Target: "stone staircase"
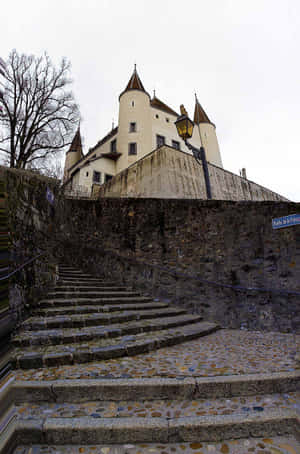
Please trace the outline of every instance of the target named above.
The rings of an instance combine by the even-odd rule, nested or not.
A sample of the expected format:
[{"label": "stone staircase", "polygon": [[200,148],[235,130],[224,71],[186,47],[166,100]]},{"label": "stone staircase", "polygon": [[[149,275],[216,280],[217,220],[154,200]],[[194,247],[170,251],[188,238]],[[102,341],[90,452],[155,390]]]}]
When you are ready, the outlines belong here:
[{"label": "stone staircase", "polygon": [[138,293],[127,287],[98,279],[90,275],[66,266],[61,266],[59,270],[59,280],[55,289],[39,302],[32,316],[23,323],[18,334],[13,339],[13,344],[16,348],[14,356],[14,367],[26,369],[83,363],[138,354],[179,343],[212,333],[219,328],[216,324],[202,321],[202,316],[187,314],[185,310],[170,306],[166,303],[158,302],[148,297],[143,297]]},{"label": "stone staircase", "polygon": [[[15,454],[180,454],[299,454],[299,394],[300,371],[290,368],[294,363],[281,360],[276,349],[276,364],[287,363],[286,370],[282,372],[243,374],[241,364],[239,375],[222,375],[222,368],[217,369],[215,363],[211,367],[215,376],[198,376],[196,366],[187,367],[183,364],[193,364],[193,356],[201,355],[201,345],[212,337],[212,344],[229,342],[230,335],[222,337],[222,331],[214,324],[205,322],[195,315],[188,315],[182,310],[140,295],[129,288],[102,281],[68,267],[61,267],[57,287],[36,308],[32,317],[25,322],[14,340],[16,346],[15,363],[17,380],[12,389],[18,416],[18,423],[14,434],[16,443]],[[225,352],[245,350],[234,342],[223,347]],[[153,367],[153,375],[149,377],[144,365]],[[110,372],[110,376],[103,375],[103,366]],[[135,378],[134,369],[140,373],[141,378]],[[89,373],[89,378],[73,378]],[[264,338],[260,345],[270,345]],[[243,357],[238,353],[237,358],[242,363]],[[248,352],[253,362],[254,352]],[[164,365],[157,367],[161,362],[161,351]],[[142,353],[146,355],[131,356]]]},{"label": "stone staircase", "polygon": [[299,374],[275,374],[271,377],[259,375],[236,377],[169,379],[171,378],[90,380],[63,380],[40,382],[18,382],[14,387],[14,393],[20,418],[16,435],[21,447],[15,451],[19,454],[63,453],[136,454],[194,452],[206,454],[252,453],[263,454],[298,454],[300,445],[296,439],[299,422],[292,406],[299,395],[296,391],[299,381]]}]

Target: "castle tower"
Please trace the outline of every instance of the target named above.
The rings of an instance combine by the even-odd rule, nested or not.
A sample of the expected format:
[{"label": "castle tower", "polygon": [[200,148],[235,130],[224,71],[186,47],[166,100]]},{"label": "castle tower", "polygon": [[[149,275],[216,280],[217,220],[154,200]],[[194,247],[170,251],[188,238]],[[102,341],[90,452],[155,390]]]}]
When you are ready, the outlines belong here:
[{"label": "castle tower", "polygon": [[133,73],[125,89],[119,96],[119,116],[118,127],[117,150],[121,155],[116,164],[116,172],[118,173],[132,164],[148,153],[152,149],[151,144],[151,127],[150,104],[150,96],[145,90],[137,71],[135,65]]},{"label": "castle tower", "polygon": [[207,161],[213,164],[222,168],[223,167],[219,147],[216,132],[216,128],[214,124],[210,121],[206,113],[199,102],[196,95],[195,98],[194,124],[195,124],[194,130],[194,134],[198,134],[200,141],[201,145],[205,148]]},{"label": "castle tower", "polygon": [[79,161],[83,156],[82,148],[82,144],[80,130],[80,126],[79,126],[68,151],[66,154],[65,162],[64,173],[63,181],[65,182],[69,177],[69,169]]}]

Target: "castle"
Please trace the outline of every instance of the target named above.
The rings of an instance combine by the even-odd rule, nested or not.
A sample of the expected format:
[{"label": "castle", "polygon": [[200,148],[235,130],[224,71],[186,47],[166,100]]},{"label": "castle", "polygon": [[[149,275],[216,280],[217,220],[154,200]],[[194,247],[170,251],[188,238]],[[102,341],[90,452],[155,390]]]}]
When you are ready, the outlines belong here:
[{"label": "castle", "polygon": [[[119,113],[118,126],[113,129],[83,156],[80,130],[78,129],[69,150],[66,155],[64,174],[64,188],[71,195],[110,197],[177,198],[188,199],[207,199],[207,193],[203,169],[196,161],[182,139],[178,135],[175,123],[179,114],[154,95],[152,99],[145,89],[135,67],[132,75],[125,89],[119,96]],[[196,97],[195,101],[193,134],[189,143],[199,149],[202,145],[205,150],[211,189],[211,198],[221,200],[288,200],[264,187],[248,180],[245,173],[239,176],[223,169],[215,126],[210,120]]]},{"label": "castle", "polygon": [[[174,123],[180,115],[154,95],[152,99],[145,89],[135,67],[132,75],[125,89],[119,96],[119,115],[118,126],[114,128],[83,156],[80,132],[79,128],[66,155],[64,181],[71,187],[80,187],[90,190],[93,184],[103,184],[154,150],[164,145],[191,154],[178,134]],[[205,146],[207,160],[213,164],[222,167],[221,157],[216,134],[215,127],[196,98],[194,117],[195,128],[191,142],[195,147]]]}]

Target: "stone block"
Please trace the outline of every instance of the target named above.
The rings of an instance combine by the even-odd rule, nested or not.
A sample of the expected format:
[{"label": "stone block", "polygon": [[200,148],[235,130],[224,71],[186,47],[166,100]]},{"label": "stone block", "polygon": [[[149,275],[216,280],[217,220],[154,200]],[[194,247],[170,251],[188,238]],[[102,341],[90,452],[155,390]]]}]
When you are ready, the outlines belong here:
[{"label": "stone block", "polygon": [[37,353],[27,353],[19,357],[18,359],[18,363],[20,368],[25,369],[38,368],[43,367],[43,358],[41,354]]},{"label": "stone block", "polygon": [[47,353],[44,357],[44,362],[47,367],[57,367],[61,365],[63,365],[72,364],[73,360],[73,357],[71,353],[65,352],[63,353]]},{"label": "stone block", "polygon": [[123,443],[156,442],[166,443],[168,440],[168,423],[166,419],[162,418],[116,418],[98,419],[86,417],[87,418],[48,418],[44,425],[46,443],[62,445],[67,444],[82,444]]},{"label": "stone block", "polygon": [[47,402],[51,402],[55,401],[55,395],[52,391],[52,386],[53,388],[55,382],[47,381],[48,382],[28,381],[17,381],[13,386],[12,390],[16,404],[24,403],[29,402],[40,402],[42,401]]},{"label": "stone block", "polygon": [[43,429],[44,422],[40,420],[33,419],[29,420],[19,420],[16,426],[15,434],[17,441],[17,443],[21,445],[43,444],[45,441]]}]

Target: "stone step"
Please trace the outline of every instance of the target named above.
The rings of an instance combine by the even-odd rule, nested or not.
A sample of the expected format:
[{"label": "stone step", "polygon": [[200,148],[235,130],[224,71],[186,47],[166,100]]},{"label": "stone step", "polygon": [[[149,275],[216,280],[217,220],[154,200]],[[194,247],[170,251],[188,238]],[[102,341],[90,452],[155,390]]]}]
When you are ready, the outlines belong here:
[{"label": "stone step", "polygon": [[100,278],[89,276],[81,276],[83,275],[73,276],[59,275],[59,279],[60,281],[73,282],[88,282],[92,283],[97,282],[104,282],[106,281],[102,278]]},{"label": "stone step", "polygon": [[31,317],[21,325],[21,329],[28,331],[31,330],[46,330],[60,328],[74,328],[103,325],[109,325],[115,323],[120,323],[134,320],[151,319],[161,317],[174,316],[186,313],[185,309],[181,309],[174,307],[168,307],[168,308],[140,311],[139,312],[133,311],[125,311],[109,313],[96,313],[76,315],[59,315],[51,317]]},{"label": "stone step", "polygon": [[60,267],[59,265],[58,271],[59,269],[59,274],[64,273],[76,273],[86,274],[90,275],[90,273],[86,273],[86,272],[80,269],[72,267]]},{"label": "stone step", "polygon": [[190,323],[196,323],[202,321],[202,317],[188,314],[189,315],[181,315],[177,316],[160,318],[158,322],[156,318],[145,320],[129,321],[121,323],[116,323],[106,326],[93,326],[82,328],[57,329],[36,331],[23,331],[12,339],[12,345],[19,346],[25,347],[30,346],[54,346],[62,344],[69,344],[75,342],[89,342],[93,341],[97,342],[103,338],[108,346],[113,338],[121,336],[131,336],[152,331],[167,329],[171,327],[183,326]]},{"label": "stone step", "polygon": [[62,286],[56,286],[53,291],[54,293],[57,292],[67,293],[70,292],[79,292],[77,293],[85,292],[106,291],[118,291],[133,292],[132,288],[123,286],[110,286],[100,285],[95,288],[95,286],[68,286],[64,285],[64,286],[60,285]]},{"label": "stone step", "polygon": [[153,302],[153,299],[149,297],[127,297],[109,298],[99,298],[95,299],[85,298],[62,299],[46,300],[42,300],[38,302],[37,306],[41,308],[59,307],[81,305],[105,305],[110,304],[108,305],[123,304],[133,304],[137,303],[141,304],[151,302]]},{"label": "stone step", "polygon": [[58,299],[87,298],[91,299],[95,298],[122,297],[135,297],[140,296],[140,292],[126,291],[108,291],[98,290],[100,291],[89,292],[85,291],[81,292],[48,292],[46,299]]},{"label": "stone step", "polygon": [[[82,363],[126,356],[133,356],[142,353],[144,353],[180,343],[213,333],[220,327],[216,324],[207,322],[193,323],[192,316],[181,316],[169,318],[169,322],[163,319],[151,321],[134,322],[128,323],[127,328],[122,324],[119,329],[135,330],[140,329],[140,333],[133,336],[124,336],[110,339],[96,340],[88,344],[84,343],[74,344],[70,346],[64,345],[57,345],[43,348],[35,347],[16,349],[12,359],[13,367],[25,369],[56,366],[61,365],[78,363]],[[173,327],[177,322],[180,326],[150,333],[144,332],[147,331],[159,330],[160,325],[166,328],[171,325]],[[116,335],[120,335],[120,332],[116,328]],[[78,334],[85,329],[76,330]],[[98,335],[102,335],[101,330]]]},{"label": "stone step", "polygon": [[47,317],[55,315],[78,314],[97,313],[97,312],[101,313],[116,312],[123,310],[147,310],[164,308],[169,307],[168,303],[152,302],[137,304],[104,305],[100,306],[95,305],[85,306],[68,306],[49,308],[35,310],[34,313],[36,315]]},{"label": "stone step", "polygon": [[[230,398],[241,396],[245,397],[252,396],[260,399],[256,402],[261,402],[260,395],[275,394],[299,393],[300,377],[300,370],[292,372],[262,373],[243,375],[233,375],[206,377],[190,377],[170,378],[163,377],[141,378],[62,379],[42,381],[17,381],[13,387],[15,402],[19,404],[27,402],[36,403],[40,402],[57,403],[88,403],[91,395],[97,401],[159,400],[187,400],[194,401],[198,399],[205,399],[210,404],[207,399]],[[282,396],[286,399],[290,397]]]},{"label": "stone step", "polygon": [[201,442],[198,440],[194,442],[166,443],[147,443],[139,444],[135,443],[117,444],[92,444],[84,445],[80,444],[54,445],[41,445],[37,444],[28,446],[20,445],[14,452],[14,454],[76,454],[80,453],[89,454],[154,454],[177,454],[181,453],[212,454],[221,454],[225,453],[238,454],[264,454],[274,454],[298,454],[300,451],[300,444],[293,435],[284,437],[274,436],[271,438],[253,438],[253,437],[238,439],[224,440],[217,442]]},{"label": "stone step", "polygon": [[[235,415],[249,415],[254,414],[259,415],[272,410],[274,411],[288,409],[292,412],[295,407],[295,402],[300,398],[300,393],[255,395],[253,396],[225,397],[209,399],[203,398],[198,399],[193,396],[187,399],[170,398],[168,399],[158,399],[153,396],[151,400],[141,400],[137,399],[131,400],[123,399],[119,401],[106,399],[100,401],[95,399],[93,394],[89,390],[86,394],[87,398],[85,402],[75,402],[73,398],[70,402],[48,402],[50,401],[39,402],[38,405],[30,405],[26,402],[21,403],[15,408],[22,419],[37,419],[62,417],[73,418],[71,417],[119,418],[123,417],[130,418],[134,417],[149,418],[163,417],[173,419],[180,417],[185,417]],[[93,396],[93,401],[88,400],[88,396]]]},{"label": "stone step", "polygon": [[101,279],[100,277],[94,276],[86,273],[80,272],[59,272],[59,277],[63,279],[66,278],[71,278],[93,279]]},{"label": "stone step", "polygon": [[58,288],[58,290],[62,287],[70,287],[70,286],[76,289],[79,287],[84,288],[88,287],[89,288],[96,289],[100,287],[114,287],[112,288],[124,287],[124,284],[120,284],[116,282],[110,281],[104,281],[98,280],[94,282],[78,280],[58,280],[56,284],[56,288]]},{"label": "stone step", "polygon": [[76,268],[69,266],[58,266],[59,273],[66,272],[73,272],[78,273],[78,272],[82,273],[83,271],[77,268]]},{"label": "stone step", "polygon": [[60,270],[64,270],[62,269],[71,270],[78,271],[78,268],[74,267],[71,265],[62,264],[58,264],[59,271]]},{"label": "stone step", "polygon": [[91,417],[59,418],[47,417],[43,419],[19,420],[17,435],[23,443],[70,444],[123,443],[141,443],[148,442],[171,443],[209,441],[218,441],[235,438],[260,437],[268,437],[280,435],[293,435],[296,423],[296,417],[293,412],[276,410],[277,411],[267,411],[262,414],[238,415],[213,415],[209,418],[203,416],[193,417],[181,417],[172,419],[161,417],[143,418],[139,417],[125,418],[95,418]]}]

